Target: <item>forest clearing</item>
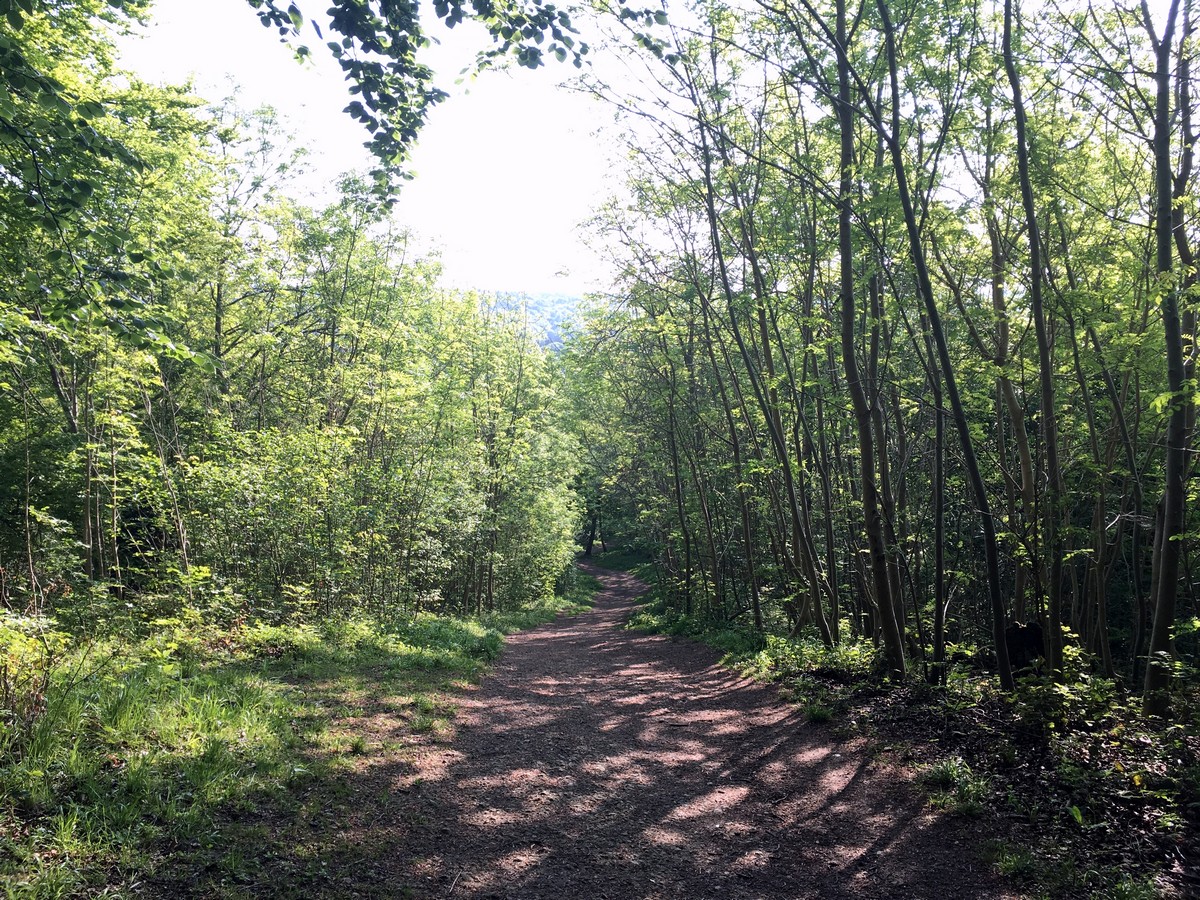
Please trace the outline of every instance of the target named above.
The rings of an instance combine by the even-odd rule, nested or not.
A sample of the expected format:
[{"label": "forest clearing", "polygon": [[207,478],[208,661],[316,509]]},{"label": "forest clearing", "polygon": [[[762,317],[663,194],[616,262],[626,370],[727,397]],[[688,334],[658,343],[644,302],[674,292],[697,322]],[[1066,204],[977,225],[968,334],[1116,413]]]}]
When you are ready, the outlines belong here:
[{"label": "forest clearing", "polygon": [[[302,62],[319,55],[348,89],[347,127],[360,130],[373,166],[303,194],[306,149],[270,107],[249,109],[123,69],[120,38],[145,26],[153,0],[0,0],[0,884],[9,898],[206,896],[1017,897],[1179,898],[1200,895],[1200,391],[1200,294],[1195,159],[1200,70],[1195,0],[760,0],[639,4],[374,0],[248,0],[235,8]],[[572,86],[611,110],[622,153],[585,228],[612,267],[609,287],[586,297],[458,288],[399,219],[414,141],[449,96],[423,55],[438,34],[470,20],[468,80],[506,66],[579,70]],[[495,166],[508,206],[555,203],[555,175],[523,180]]]}]

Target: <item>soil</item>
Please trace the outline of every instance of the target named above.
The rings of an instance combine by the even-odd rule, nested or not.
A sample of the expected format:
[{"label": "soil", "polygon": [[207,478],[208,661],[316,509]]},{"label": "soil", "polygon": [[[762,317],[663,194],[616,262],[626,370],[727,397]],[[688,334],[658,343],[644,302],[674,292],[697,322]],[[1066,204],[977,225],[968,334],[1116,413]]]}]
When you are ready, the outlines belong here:
[{"label": "soil", "polygon": [[628,574],[589,569],[604,584],[592,611],[513,636],[492,673],[462,704],[456,740],[420,759],[419,790],[427,802],[426,823],[414,832],[408,887],[415,896],[479,898],[953,898],[1012,896],[988,873],[971,822],[928,812],[905,772],[869,755],[863,743],[839,740],[826,728],[805,723],[802,712],[782,701],[774,688],[744,679],[718,665],[715,652],[698,644],[626,630],[623,625],[644,586]]},{"label": "soil", "polygon": [[[796,898],[1016,898],[981,858],[980,822],[929,810],[907,771],[858,740],[839,738],[831,727],[812,725],[772,687],[751,681],[720,666],[715,651],[693,642],[631,631],[622,627],[644,586],[628,574],[588,568],[603,584],[592,610],[511,637],[491,674],[461,698],[454,733],[362,757],[339,804],[308,803],[305,823],[293,822],[291,846],[263,854],[274,860],[235,890],[238,896],[485,898],[577,900]],[[358,720],[372,744],[402,730],[384,709]]]}]

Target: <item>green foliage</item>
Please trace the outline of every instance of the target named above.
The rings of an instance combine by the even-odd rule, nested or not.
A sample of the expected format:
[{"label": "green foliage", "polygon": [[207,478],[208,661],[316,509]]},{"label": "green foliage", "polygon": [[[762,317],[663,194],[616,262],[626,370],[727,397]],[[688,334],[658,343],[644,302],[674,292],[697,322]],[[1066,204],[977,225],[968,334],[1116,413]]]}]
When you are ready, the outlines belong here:
[{"label": "green foliage", "polygon": [[[92,1],[12,7],[0,54],[10,109],[0,110],[0,358],[9,374],[0,384],[0,600],[9,608],[51,610],[59,621],[102,632],[178,615],[177,598],[230,622],[299,623],[361,611],[383,616],[453,608],[482,615],[548,601],[571,558],[579,508],[573,492],[578,451],[567,431],[550,361],[514,305],[439,289],[436,266],[407,254],[407,237],[381,215],[370,179],[347,177],[336,200],[317,210],[286,201],[279,190],[295,158],[270,111],[212,110],[182,89],[150,87],[115,75],[109,28],[140,16],[144,4]],[[334,30],[352,39],[344,54],[369,67],[353,48],[411,63],[406,50],[388,42],[416,22],[337,7]],[[400,101],[384,91],[369,95],[381,110]]]},{"label": "green foliage", "polygon": [[937,761],[923,770],[920,777],[929,794],[929,802],[934,808],[947,809],[967,816],[978,816],[984,809],[991,790],[987,779],[975,774],[963,759],[951,756]]},{"label": "green foliage", "polygon": [[640,576],[649,574],[648,570],[652,563],[652,558],[649,552],[643,548],[635,547],[625,547],[598,554],[594,558],[595,564],[608,569],[631,572]]},{"label": "green foliage", "polygon": [[1038,861],[1028,848],[1016,845],[1006,841],[996,841],[990,851],[991,860],[997,872],[1005,877],[1021,881],[1025,881],[1034,877],[1038,870]]},{"label": "green foliage", "polygon": [[485,613],[479,621],[488,627],[504,634],[528,629],[553,619],[561,612],[574,615],[591,607],[591,597],[598,585],[586,576],[582,576],[560,594],[543,598],[538,602],[529,604],[504,612]]},{"label": "green foliage", "polygon": [[[181,88],[154,88],[116,74],[110,34],[144,14],[142,1],[0,0],[0,605],[13,612],[0,621],[0,710],[10,834],[55,852],[0,855],[48,894],[101,890],[72,867],[90,854],[118,873],[128,863],[116,850],[199,830],[214,811],[298,779],[293,742],[322,719],[287,679],[412,679],[410,727],[438,734],[446,713],[432,684],[473,673],[500,650],[501,633],[553,615],[557,588],[582,601],[589,584],[568,574],[582,524],[617,549],[601,561],[655,579],[658,599],[633,624],[706,641],[753,674],[784,682],[813,720],[842,716],[858,692],[878,691],[885,594],[894,593],[908,652],[938,686],[897,692],[917,703],[940,695],[939,715],[990,748],[941,763],[939,804],[969,811],[1027,771],[1037,789],[1013,803],[1034,822],[1097,842],[1133,820],[1155,836],[1187,834],[1200,801],[1195,716],[1197,620],[1182,609],[1147,655],[1147,597],[1157,582],[1153,504],[1162,491],[1162,419],[1174,408],[1156,330],[1177,295],[1190,322],[1197,290],[1186,266],[1161,273],[1144,240],[1156,188],[1145,115],[1154,43],[1132,6],[1081,18],[1058,8],[1021,24],[1014,49],[1032,97],[1030,170],[1045,260],[1030,272],[1031,231],[1018,196],[1012,100],[997,75],[995,23],[957,3],[912,5],[903,11],[895,100],[876,93],[889,4],[865,5],[844,45],[832,46],[825,10],[696,8],[703,27],[668,44],[664,12],[621,5],[600,10],[670,86],[652,143],[637,149],[629,203],[611,205],[598,220],[626,257],[614,306],[593,309],[557,352],[546,352],[513,299],[449,292],[383,213],[406,150],[440,93],[417,56],[426,35],[415,4],[334,0],[325,35],[297,4],[250,0],[262,20],[293,45],[311,26],[359,92],[347,110],[369,129],[381,169],[340,183],[335,200],[315,209],[282,198],[294,157],[270,113],[210,108]],[[992,614],[1024,620],[1042,610],[1058,536],[1065,539],[1063,616],[1068,646],[1054,676],[1028,675],[1007,699],[982,677],[994,663]],[[434,2],[433,15],[450,26],[474,17],[495,41],[479,66],[510,56],[523,65],[584,56],[566,13],[552,4]],[[962,391],[961,438],[989,462],[974,501],[945,428],[942,389],[953,374]],[[1147,657],[1173,683],[1174,717],[1144,720],[1122,692],[1144,675]],[[1029,278],[1044,279],[1055,351],[1047,364],[1036,356]],[[989,497],[1004,553],[998,577],[986,567],[976,514]],[[945,315],[948,370],[931,372],[927,325],[913,310]],[[1196,243],[1186,166],[1179,162],[1177,251]],[[879,492],[886,561],[866,547],[867,482]],[[1054,384],[1059,442],[1049,446],[1038,388]],[[1179,537],[1186,562],[1200,533],[1191,503]],[[980,601],[988,582],[1013,587],[1003,611]],[[848,415],[860,377],[874,420]],[[850,104],[833,103],[840,68],[852,68]],[[362,735],[337,739],[357,754],[369,747]],[[1096,879],[1075,871],[1062,882],[1090,888]],[[903,223],[908,193],[920,221]],[[1111,49],[1131,65],[1114,74]]]},{"label": "green foliage", "polygon": [[0,615],[0,757],[21,758],[33,741],[41,720],[51,711],[50,706],[55,701],[54,690],[55,675],[65,664],[64,656],[71,643],[70,635],[55,628],[53,621],[43,616],[20,616],[7,612]]},{"label": "green foliage", "polygon": [[1083,873],[1068,861],[1040,858],[1029,848],[1004,839],[993,843],[988,854],[996,872],[1022,885],[1031,897],[1051,899],[1059,897],[1084,895],[1102,900],[1157,900],[1164,895],[1153,880],[1122,874],[1104,883],[1098,883],[1088,876],[1098,873]]},{"label": "green foliage", "polygon": [[629,618],[628,627],[654,632],[684,636],[696,639],[723,652],[722,663],[738,668],[755,678],[782,683],[794,700],[803,705],[809,719],[814,722],[826,722],[836,717],[839,708],[858,691],[875,683],[878,671],[879,649],[866,642],[846,642],[829,647],[813,636],[792,637],[775,634],[760,634],[751,629],[727,627],[673,610],[661,599],[643,606]]},{"label": "green foliage", "polygon": [[[0,762],[0,813],[24,837],[9,841],[2,876],[11,883],[25,883],[30,896],[48,896],[54,885],[69,885],[71,894],[97,889],[96,874],[120,859],[147,866],[151,849],[161,840],[199,832],[211,826],[212,817],[222,805],[250,802],[258,794],[281,790],[298,771],[294,750],[317,721],[318,712],[281,682],[256,672],[220,666],[185,650],[179,639],[191,633],[177,630],[128,649],[112,644],[74,647],[50,685],[54,711],[39,720],[26,754]],[[64,673],[82,669],[85,676],[75,684]],[[186,653],[192,665],[181,665]]]},{"label": "green foliage", "polygon": [[706,620],[674,610],[660,602],[645,606],[633,614],[628,621],[628,627],[651,632],[694,638],[725,652],[727,662],[735,662],[757,651],[762,645],[762,637],[749,630],[724,627]]},{"label": "green foliage", "polygon": [[1117,687],[1112,681],[1081,672],[1077,678],[1067,681],[1058,681],[1049,677],[1031,677],[1024,679],[1012,698],[1013,708],[1020,721],[1031,728],[1047,732],[1089,730],[1121,704]]},{"label": "green foliage", "polygon": [[[355,98],[345,110],[366,128],[371,137],[367,145],[381,163],[374,175],[376,193],[386,205],[394,204],[398,178],[406,175],[403,165],[431,107],[449,96],[433,84],[433,73],[418,57],[418,51],[430,41],[420,23],[418,4],[409,0],[376,4],[336,0],[326,12],[327,47],[349,80]],[[478,54],[477,69],[510,56],[527,68],[538,68],[549,53],[561,62],[569,57],[578,68],[589,47],[576,39],[568,12],[542,2],[493,4],[475,0],[434,0],[433,14],[451,28],[469,18],[483,25],[494,44]],[[265,26],[279,32],[283,41],[293,44],[298,59],[308,58],[312,52],[307,45],[293,42],[305,27],[306,15],[296,3],[281,4],[275,0],[248,0]],[[326,37],[320,24],[310,18],[309,23],[318,40]],[[544,48],[540,45],[547,36],[551,42]]]},{"label": "green foliage", "polygon": [[833,709],[826,705],[815,702],[808,704],[805,708],[805,713],[807,721],[814,724],[819,724],[826,723],[834,719],[835,714]]},{"label": "green foliage", "polygon": [[[1163,731],[1141,714],[1138,701],[1101,679],[1077,678],[1078,686],[1030,676],[1022,679],[1014,696],[1002,694],[981,675],[953,674],[944,693],[936,688],[918,704],[914,695],[891,709],[902,717],[897,730],[919,748],[927,742],[939,776],[931,787],[941,803],[954,807],[959,793],[950,784],[971,775],[986,785],[980,802],[1026,826],[1034,837],[1020,847],[1001,845],[994,854],[997,867],[1030,885],[1032,896],[1120,896],[1127,890],[1137,897],[1155,878],[1129,859],[1152,844],[1169,853],[1183,838],[1196,795],[1196,724],[1190,715],[1179,725]],[[1067,657],[1087,669],[1087,662],[1071,652]]]},{"label": "green foliage", "polygon": [[846,683],[871,680],[878,670],[878,649],[867,642],[846,642],[829,648],[813,638],[801,640],[769,634],[765,639],[765,645],[749,662],[753,670],[772,680],[793,680],[807,676],[824,677],[834,681]]},{"label": "green foliage", "polygon": [[[448,686],[477,676],[502,648],[503,634],[555,614],[550,602],[535,610],[493,615],[489,624],[423,613],[411,619],[331,618],[317,624],[240,623],[229,629],[193,609],[153,623],[149,635],[135,642],[75,640],[43,619],[8,615],[0,626],[6,697],[0,753],[0,829],[4,835],[0,879],[28,897],[92,894],[107,888],[120,890],[171,863],[162,849],[202,838],[211,843],[236,811],[292,803],[294,792],[331,781],[338,768],[338,754],[364,755],[372,749],[362,734],[343,739],[331,729],[339,705],[363,690],[386,693],[391,704],[407,709],[406,724],[415,733],[443,731],[454,705],[442,697]],[[567,606],[573,608],[587,599],[594,585],[581,580]]]}]

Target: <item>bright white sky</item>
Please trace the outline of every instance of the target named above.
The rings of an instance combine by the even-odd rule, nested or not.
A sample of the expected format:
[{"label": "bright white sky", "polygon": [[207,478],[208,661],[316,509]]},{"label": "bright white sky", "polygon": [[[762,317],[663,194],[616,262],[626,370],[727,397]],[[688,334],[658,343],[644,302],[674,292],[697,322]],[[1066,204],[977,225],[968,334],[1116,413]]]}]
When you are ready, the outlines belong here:
[{"label": "bright white sky", "polygon": [[[605,271],[598,257],[585,246],[580,225],[617,185],[612,179],[618,154],[599,130],[611,124],[612,112],[599,102],[561,86],[576,70],[552,61],[538,71],[491,72],[465,85],[454,85],[460,71],[484,43],[464,25],[450,31],[430,24],[443,43],[428,56],[450,98],[432,111],[411,162],[417,177],[403,188],[396,216],[428,247],[440,249],[447,284],[460,288],[576,294],[605,287]],[[265,104],[276,107],[309,155],[301,189],[320,197],[343,171],[368,168],[372,162],[362,145],[368,134],[342,111],[349,99],[341,74],[311,30],[303,36],[318,58],[318,65],[300,66],[270,30],[261,26],[246,0],[155,0],[154,19],[143,36],[121,42],[121,63],[151,81],[179,83],[193,76],[198,94],[215,102],[235,92],[239,106],[249,109]],[[300,5],[309,16],[323,14],[324,0],[308,0]]]}]

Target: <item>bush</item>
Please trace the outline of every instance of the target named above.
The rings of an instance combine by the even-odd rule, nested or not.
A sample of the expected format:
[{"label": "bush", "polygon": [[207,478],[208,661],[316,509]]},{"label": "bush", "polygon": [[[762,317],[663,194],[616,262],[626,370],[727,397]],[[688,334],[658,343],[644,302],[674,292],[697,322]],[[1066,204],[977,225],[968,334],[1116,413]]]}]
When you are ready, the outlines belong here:
[{"label": "bush", "polygon": [[921,773],[921,781],[929,791],[929,803],[936,808],[946,809],[968,815],[977,815],[982,812],[990,789],[986,778],[976,775],[961,757],[951,756],[931,764]]},{"label": "bush", "polygon": [[69,635],[56,629],[54,620],[43,616],[24,616],[5,611],[0,614],[0,758],[20,757],[28,747],[39,721],[50,707],[53,675],[71,644]]}]

